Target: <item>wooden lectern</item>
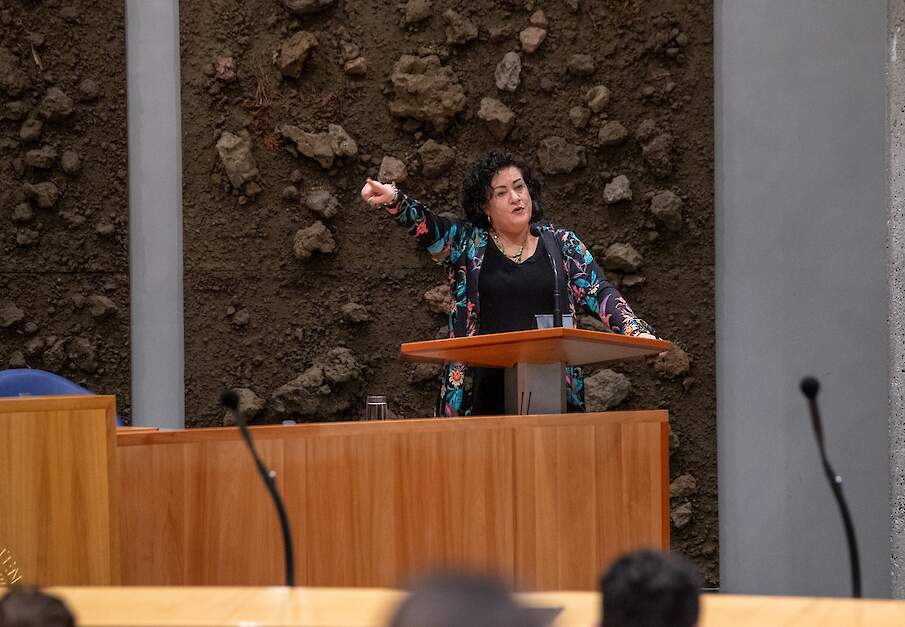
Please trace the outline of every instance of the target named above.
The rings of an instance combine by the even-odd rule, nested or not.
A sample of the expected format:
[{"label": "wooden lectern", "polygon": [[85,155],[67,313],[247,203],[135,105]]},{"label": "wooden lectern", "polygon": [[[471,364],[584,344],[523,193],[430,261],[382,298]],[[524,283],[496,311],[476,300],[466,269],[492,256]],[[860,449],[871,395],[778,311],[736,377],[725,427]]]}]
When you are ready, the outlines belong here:
[{"label": "wooden lectern", "polygon": [[401,356],[404,360],[435,362],[457,362],[472,366],[506,368],[505,385],[505,406],[507,414],[566,413],[566,390],[563,367],[606,363],[638,358],[669,350],[671,343],[663,340],[633,337],[595,331],[560,327],[406,343],[401,346]]}]

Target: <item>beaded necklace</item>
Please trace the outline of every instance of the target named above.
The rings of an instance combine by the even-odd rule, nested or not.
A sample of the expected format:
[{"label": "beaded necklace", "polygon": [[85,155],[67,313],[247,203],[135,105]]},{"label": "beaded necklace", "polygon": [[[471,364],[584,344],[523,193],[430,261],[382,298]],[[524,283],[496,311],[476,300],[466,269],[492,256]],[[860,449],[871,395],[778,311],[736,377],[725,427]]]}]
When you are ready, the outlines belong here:
[{"label": "beaded necklace", "polygon": [[521,244],[517,253],[510,255],[506,252],[505,248],[497,233],[491,230],[491,237],[498,250],[507,258],[518,264],[522,263],[522,257],[527,241],[527,234]]}]

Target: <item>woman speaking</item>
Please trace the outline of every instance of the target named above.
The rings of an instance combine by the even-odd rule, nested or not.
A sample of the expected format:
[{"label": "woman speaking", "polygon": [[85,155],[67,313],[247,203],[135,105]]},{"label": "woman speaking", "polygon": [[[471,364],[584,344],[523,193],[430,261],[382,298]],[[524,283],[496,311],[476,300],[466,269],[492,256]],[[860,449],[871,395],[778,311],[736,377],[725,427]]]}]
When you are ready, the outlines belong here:
[{"label": "woman speaking", "polygon": [[[362,198],[373,207],[382,206],[400,225],[405,226],[427,252],[448,270],[453,308],[448,320],[450,338],[537,328],[535,315],[554,312],[555,273],[549,259],[562,260],[560,309],[573,315],[583,310],[597,316],[617,334],[654,338],[652,327],[636,316],[619,292],[608,282],[586,246],[570,231],[541,221],[540,184],[530,167],[510,154],[492,151],[475,163],[463,182],[462,198],[465,220],[454,220],[432,213],[421,203],[400,193],[396,186],[367,179],[361,191]],[[449,363],[443,368],[437,416],[504,414],[503,370],[490,368],[471,368],[467,375],[464,363]],[[579,368],[566,368],[567,402],[570,411],[584,411],[583,380]]]}]

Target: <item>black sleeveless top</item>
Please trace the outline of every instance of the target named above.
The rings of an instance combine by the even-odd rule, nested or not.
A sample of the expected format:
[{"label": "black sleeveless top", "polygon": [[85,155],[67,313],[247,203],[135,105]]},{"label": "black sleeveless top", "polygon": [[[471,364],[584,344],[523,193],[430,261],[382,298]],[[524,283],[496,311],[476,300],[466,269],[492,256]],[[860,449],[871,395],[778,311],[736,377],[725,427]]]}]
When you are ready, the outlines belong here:
[{"label": "black sleeveless top", "polygon": [[[554,273],[545,251],[543,238],[538,238],[536,250],[529,258],[518,264],[504,256],[492,241],[486,246],[479,277],[480,334],[536,329],[535,314],[552,314],[554,307]],[[472,415],[498,415],[505,413],[504,380],[504,370],[495,368],[473,368],[474,383]]]}]

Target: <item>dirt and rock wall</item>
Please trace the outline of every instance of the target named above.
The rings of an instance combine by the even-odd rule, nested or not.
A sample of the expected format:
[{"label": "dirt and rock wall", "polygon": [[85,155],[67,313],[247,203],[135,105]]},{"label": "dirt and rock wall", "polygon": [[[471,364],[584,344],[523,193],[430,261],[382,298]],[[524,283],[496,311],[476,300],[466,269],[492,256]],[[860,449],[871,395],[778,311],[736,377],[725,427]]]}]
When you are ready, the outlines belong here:
[{"label": "dirt and rock wall", "polygon": [[123,2],[0,0],[0,265],[0,367],[32,367],[56,372],[90,389],[117,395],[120,415],[128,421],[130,403],[127,147],[124,20]]},{"label": "dirt and rock wall", "polygon": [[459,190],[466,166],[490,147],[503,147],[536,163],[543,176],[546,215],[580,234],[639,314],[681,347],[662,360],[600,369],[587,380],[590,409],[664,407],[672,412],[672,534],[674,546],[696,560],[711,585],[718,580],[714,355],[712,3],[688,0],[455,1],[451,0],[216,0],[181,3],[183,94],[187,416],[193,425],[220,424],[217,394],[224,384],[244,386],[243,404],[260,421],[354,419],[362,414],[365,394],[386,394],[393,414],[408,417],[432,415],[436,369],[399,363],[398,344],[443,335],[445,275],[387,216],[364,205],[357,195],[366,176],[388,178],[438,212],[459,213]]},{"label": "dirt and rock wall", "polygon": [[[436,370],[398,362],[398,344],[444,333],[443,273],[404,231],[357,198],[365,176],[390,178],[438,212],[459,213],[459,189],[466,166],[491,147],[503,147],[534,162],[543,176],[545,215],[582,236],[638,313],[681,347],[659,361],[597,369],[588,379],[589,409],[664,407],[671,411],[672,534],[674,547],[695,559],[710,584],[718,579],[713,294],[713,158],[712,3],[683,0],[451,1],[447,0],[214,0],[181,3],[187,416],[190,427],[222,423],[216,400],[224,384],[246,387],[241,400],[258,421],[352,419],[362,414],[365,394],[387,394],[391,412],[405,418],[432,414]],[[94,390],[117,394],[121,415],[129,417],[129,324],[124,15],[122,2],[0,0],[0,365],[52,369]]]}]

